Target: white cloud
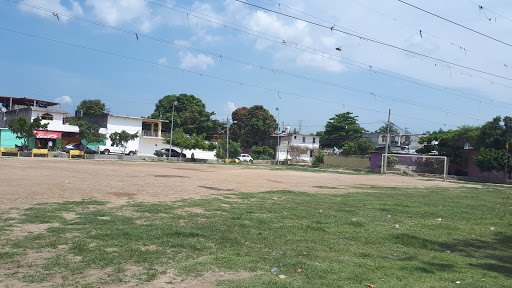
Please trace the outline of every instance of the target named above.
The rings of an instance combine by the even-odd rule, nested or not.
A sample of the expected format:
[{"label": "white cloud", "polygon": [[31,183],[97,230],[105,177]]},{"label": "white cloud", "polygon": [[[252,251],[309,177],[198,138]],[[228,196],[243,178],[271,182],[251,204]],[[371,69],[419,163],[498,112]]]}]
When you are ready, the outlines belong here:
[{"label": "white cloud", "polygon": [[[58,12],[73,15],[82,15],[83,13],[82,8],[78,2],[73,0],[63,0],[65,1],[57,0],[23,0],[18,6],[19,9],[29,13],[33,13],[42,17],[49,18],[55,18],[57,21],[57,17],[53,15],[53,13],[33,8],[23,4],[27,4],[42,7],[54,11],[58,14]],[[59,15],[59,19],[61,22],[65,22],[69,19],[63,15]]]},{"label": "white cloud", "polygon": [[158,60],[158,64],[163,65],[168,65],[168,62],[166,57],[163,57]]},{"label": "white cloud", "polygon": [[70,96],[60,96],[62,97],[58,97],[54,99],[54,101],[60,103],[61,105],[72,104],[72,100]]},{"label": "white cloud", "polygon": [[110,25],[116,25],[128,23],[133,23],[143,32],[148,32],[160,21],[160,17],[153,15],[152,10],[148,7],[147,2],[136,0],[125,0],[121,1],[109,0],[86,0],[86,5],[91,6],[96,17]]},{"label": "white cloud", "polygon": [[297,65],[301,67],[306,67],[315,68],[321,70],[325,70],[331,72],[341,72],[344,70],[344,66],[340,62],[324,57],[317,55],[306,53],[302,53],[296,60]]},{"label": "white cloud", "polygon": [[226,110],[230,112],[231,113],[237,109],[237,108],[233,102],[229,101],[228,101],[226,105]]},{"label": "white cloud", "polygon": [[184,69],[192,69],[194,68],[204,70],[208,69],[209,67],[214,65],[214,61],[212,57],[203,54],[199,54],[195,55],[189,52],[184,53],[180,51],[179,56],[181,60],[181,64],[180,67]]}]

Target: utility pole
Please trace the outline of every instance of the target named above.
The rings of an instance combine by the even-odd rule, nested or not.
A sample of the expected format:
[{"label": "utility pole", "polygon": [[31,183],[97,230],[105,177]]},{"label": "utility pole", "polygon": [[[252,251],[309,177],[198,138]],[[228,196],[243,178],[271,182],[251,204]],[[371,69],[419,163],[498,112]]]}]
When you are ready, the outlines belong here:
[{"label": "utility pole", "polygon": [[281,132],[279,128],[279,108],[276,108],[276,110],[278,114],[278,122],[277,120],[278,126],[278,140],[276,152],[277,154],[277,165],[279,165],[280,143],[280,134]]},{"label": "utility pole", "polygon": [[381,165],[381,174],[384,174],[385,172],[385,168],[387,167],[388,149],[389,144],[390,140],[390,127],[391,123],[390,121],[391,109],[389,109],[388,117],[387,130],[387,135],[385,151],[384,157],[383,157]]},{"label": "utility pole", "polygon": [[298,123],[299,121],[299,135],[301,132],[302,124],[303,120],[299,120]]},{"label": "utility pole", "polygon": [[[171,160],[172,150],[173,133],[173,121],[174,115],[175,105],[177,105],[177,101],[175,101],[174,103],[173,101],[172,116],[171,127],[170,144],[169,156],[169,160]],[[180,161],[181,159],[181,153],[180,155]]]},{"label": "utility pole", "polygon": [[229,115],[227,118],[227,147],[226,158],[229,159],[229,125],[230,127],[229,122]]}]

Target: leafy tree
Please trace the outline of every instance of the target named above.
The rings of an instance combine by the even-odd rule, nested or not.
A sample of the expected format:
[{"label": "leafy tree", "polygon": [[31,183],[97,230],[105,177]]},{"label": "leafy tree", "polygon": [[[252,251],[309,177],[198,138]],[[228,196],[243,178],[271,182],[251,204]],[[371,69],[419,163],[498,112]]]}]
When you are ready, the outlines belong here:
[{"label": "leafy tree", "polygon": [[[241,145],[238,143],[230,140],[229,143],[229,154],[228,158],[231,159],[236,157],[240,155],[242,151]],[[218,144],[216,154],[217,159],[218,158],[222,158],[226,156],[227,144],[226,140],[222,140],[218,142]]]},{"label": "leafy tree", "polygon": [[273,115],[261,105],[256,105],[249,108],[245,107],[239,108],[232,112],[232,118],[235,122],[230,129],[230,137],[232,137],[234,141],[239,142],[242,146],[246,148],[258,145],[258,142],[262,141],[277,130],[278,125]]},{"label": "leafy tree", "polygon": [[[373,133],[387,133],[387,127],[388,125],[386,124],[382,126]],[[392,134],[397,134],[398,132],[397,128],[392,125],[390,125],[390,130],[388,131]]]},{"label": "leafy tree", "polygon": [[264,146],[253,146],[251,150],[252,150],[251,157],[258,160],[269,160],[273,159],[275,152],[274,154],[274,150],[268,147]]},{"label": "leafy tree", "polygon": [[[454,130],[449,130],[441,133],[438,131],[426,136],[420,137],[419,142],[421,144],[426,144],[415,152],[422,154],[430,154],[435,151],[441,156],[446,156],[450,159],[450,163],[456,164],[460,166],[465,166],[465,164],[462,153],[466,144],[467,144],[474,148],[479,148],[480,127],[466,126],[462,126]],[[437,144],[431,144],[436,140]]]},{"label": "leafy tree", "polygon": [[126,148],[126,144],[131,141],[136,139],[139,137],[138,133],[134,133],[132,134],[124,130],[120,131],[122,132],[117,132],[111,133],[109,137],[111,142],[115,146],[119,146],[122,144],[124,145],[123,152],[123,154],[125,154]]},{"label": "leafy tree", "polygon": [[80,104],[76,108],[79,109],[83,111],[83,115],[99,115],[104,114],[106,109],[106,106],[101,100],[98,99],[94,100],[82,100]]},{"label": "leafy tree", "polygon": [[[199,135],[193,134],[189,136],[185,134],[182,128],[177,128],[173,133],[173,144],[172,142],[173,147],[179,147],[182,154],[184,149],[191,150],[196,149],[214,151],[214,146],[208,144],[205,139],[205,134],[201,134]],[[167,144],[170,144],[170,135],[163,141]],[[181,159],[181,153],[180,156]]]},{"label": "leafy tree", "polygon": [[320,146],[328,148],[339,147],[343,147],[347,143],[354,140],[362,137],[362,135],[366,130],[360,126],[357,122],[357,116],[352,116],[353,113],[349,112],[346,112],[341,114],[337,114],[327,122],[325,131],[324,132],[324,136],[320,138]]},{"label": "leafy tree", "polygon": [[78,126],[79,130],[78,136],[82,141],[86,147],[91,143],[95,143],[102,142],[106,139],[105,135],[99,132],[100,128],[96,125],[86,122],[77,120],[73,118],[69,120],[69,124],[72,125]]},{"label": "leafy tree", "polygon": [[30,123],[26,118],[22,117],[14,118],[9,121],[8,126],[12,133],[16,134],[17,139],[23,140],[23,145],[22,150],[28,148],[29,139],[34,138],[34,130],[47,130],[48,123],[42,124],[42,119],[38,116],[31,121]]},{"label": "leafy tree", "polygon": [[[504,170],[507,154],[505,150],[488,149],[484,148],[479,151],[478,156],[474,158],[475,163],[478,168],[482,171],[487,172],[498,171],[502,171]],[[508,155],[508,172],[512,166],[510,162],[510,155]]]},{"label": "leafy tree", "polygon": [[344,145],[343,148],[342,154],[347,155],[369,155],[371,151],[375,149],[375,148],[371,140],[366,138],[360,138],[351,141]]},{"label": "leafy tree", "polygon": [[175,94],[165,96],[156,103],[154,112],[150,116],[151,118],[158,119],[168,120],[168,123],[163,123],[162,129],[166,131],[171,131],[171,124],[173,107],[173,103],[176,102],[174,116],[174,128],[181,128],[185,134],[200,134],[217,131],[221,125],[218,120],[215,120],[211,118],[215,113],[206,111],[206,107],[202,100],[192,95],[186,94],[174,95]]}]

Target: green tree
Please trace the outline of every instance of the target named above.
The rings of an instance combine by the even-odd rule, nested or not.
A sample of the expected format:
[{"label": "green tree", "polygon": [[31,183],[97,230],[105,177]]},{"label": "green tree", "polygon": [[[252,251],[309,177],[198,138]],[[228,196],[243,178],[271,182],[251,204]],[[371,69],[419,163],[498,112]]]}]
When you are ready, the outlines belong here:
[{"label": "green tree", "polygon": [[8,126],[12,133],[16,134],[17,139],[23,140],[23,145],[22,150],[28,148],[29,139],[34,138],[34,132],[32,131],[39,130],[47,130],[48,123],[42,124],[42,119],[38,116],[31,121],[30,123],[26,118],[22,117],[14,118],[9,121]]},{"label": "green tree", "polygon": [[173,107],[173,103],[176,102],[174,116],[174,128],[181,128],[185,134],[197,134],[197,135],[209,132],[217,132],[220,126],[219,121],[211,118],[215,113],[206,111],[206,107],[202,100],[193,95],[185,94],[178,95],[167,95],[162,98],[156,103],[154,112],[149,116],[154,119],[159,119],[168,120],[168,123],[164,122],[162,128],[164,131],[171,131],[171,124]]},{"label": "green tree", "polygon": [[269,160],[273,159],[275,153],[274,150],[268,147],[264,146],[253,146],[251,150],[252,150],[251,156],[253,159],[260,160]]},{"label": "green tree", "polygon": [[[466,144],[476,149],[479,149],[480,127],[466,126],[462,126],[457,129],[440,132],[438,131],[426,136],[420,137],[419,142],[421,144],[426,144],[421,148],[415,151],[420,154],[430,154],[436,151],[438,155],[447,157],[450,159],[450,163],[458,165],[463,167],[466,166],[462,153]],[[438,144],[430,144],[435,141]]]},{"label": "green tree", "polygon": [[78,136],[84,144],[86,147],[91,143],[97,143],[102,142],[106,139],[105,135],[99,132],[100,128],[96,125],[87,122],[81,121],[79,121],[75,119],[71,119],[69,123],[69,124],[73,125],[78,126],[79,130]]},{"label": "green tree", "polygon": [[235,122],[230,129],[230,136],[235,142],[239,142],[243,148],[247,148],[258,145],[260,141],[262,141],[277,130],[278,125],[273,115],[261,105],[256,105],[249,108],[245,107],[239,108],[232,112],[232,118]]},{"label": "green tree", "polygon": [[[475,163],[478,168],[482,171],[486,172],[499,171],[503,171],[505,166],[507,154],[505,150],[489,149],[484,148],[479,151],[478,156],[474,158]],[[512,166],[510,163],[510,155],[508,155],[508,172]]]},{"label": "green tree", "polygon": [[[236,157],[240,155],[242,151],[241,145],[238,143],[230,140],[229,143],[229,154],[228,158],[231,159]],[[219,141],[217,146],[216,157],[218,158],[222,158],[226,156],[227,144],[226,140],[222,140],[220,141]]]},{"label": "green tree", "polygon": [[76,108],[79,109],[83,111],[83,115],[99,115],[104,114],[106,109],[106,106],[101,100],[98,99],[94,100],[82,100],[80,104]]},{"label": "green tree", "polygon": [[329,148],[338,147],[343,147],[347,143],[354,140],[362,137],[362,135],[366,130],[360,126],[357,122],[357,116],[352,116],[353,113],[349,112],[346,112],[341,114],[337,114],[327,122],[325,127],[324,136],[320,138],[320,146]]},{"label": "green tree", "polygon": [[342,154],[347,155],[369,155],[371,151],[373,151],[375,148],[371,140],[366,138],[359,138],[346,143],[343,147],[343,149]]},{"label": "green tree", "polygon": [[[388,125],[386,124],[382,126],[373,133],[387,133],[387,127]],[[392,125],[390,125],[390,133],[393,134],[397,134],[398,132],[397,128]]]},{"label": "green tree", "polygon": [[125,154],[126,148],[126,144],[131,141],[136,139],[139,137],[138,133],[134,133],[132,134],[124,130],[120,131],[122,132],[115,132],[110,134],[109,138],[113,145],[116,146],[121,146],[122,143],[124,146],[123,150],[123,154]]},{"label": "green tree", "polygon": [[[216,148],[212,145],[209,145],[205,139],[205,134],[201,134],[199,135],[193,134],[189,136],[185,133],[182,128],[177,128],[173,133],[173,147],[179,148],[182,154],[184,149],[192,150],[196,149],[203,150],[207,150],[212,151]],[[170,135],[163,141],[167,144],[170,144]],[[180,154],[180,159],[182,155]]]}]

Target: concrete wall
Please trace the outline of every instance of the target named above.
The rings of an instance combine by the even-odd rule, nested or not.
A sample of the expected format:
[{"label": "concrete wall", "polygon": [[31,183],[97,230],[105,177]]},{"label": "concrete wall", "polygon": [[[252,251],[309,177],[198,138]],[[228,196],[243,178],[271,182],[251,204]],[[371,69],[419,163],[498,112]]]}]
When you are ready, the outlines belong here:
[{"label": "concrete wall", "polygon": [[48,113],[53,115],[53,120],[42,120],[41,123],[44,124],[48,123],[48,131],[74,132],[78,134],[79,130],[78,126],[75,126],[67,124],[63,124],[64,114],[65,113],[53,112],[51,110],[45,111],[41,111],[33,110],[32,113],[31,117],[31,121],[38,116],[42,116],[42,114]]},{"label": "concrete wall", "polygon": [[127,143],[126,146],[131,149],[139,150],[139,146],[141,133],[142,129],[142,119],[138,118],[118,117],[120,116],[108,115],[108,122],[106,132],[106,146],[111,146],[112,144],[109,138],[110,134],[116,132],[121,132],[123,129],[129,133],[139,133],[139,138],[138,138]]},{"label": "concrete wall", "polygon": [[15,145],[23,145],[23,140],[19,139],[16,138],[16,134],[14,134],[8,129],[0,129],[0,147],[15,148]]},{"label": "concrete wall", "polygon": [[153,155],[154,151],[157,150],[164,148],[169,148],[169,144],[164,144],[163,140],[165,139],[161,138],[151,137],[140,137],[139,142],[139,155]]},{"label": "concrete wall", "polygon": [[325,155],[324,158],[324,166],[338,167],[356,169],[370,169],[370,156],[358,156],[360,155],[348,156],[343,155],[337,156],[329,156]]}]

